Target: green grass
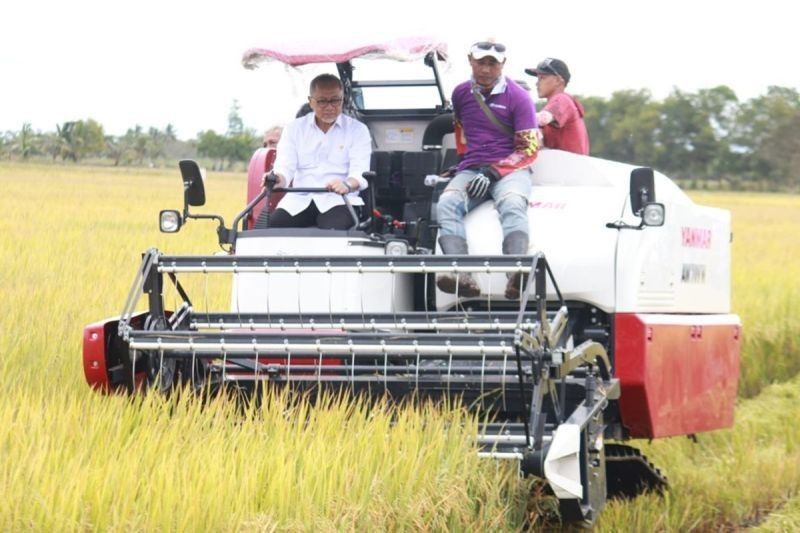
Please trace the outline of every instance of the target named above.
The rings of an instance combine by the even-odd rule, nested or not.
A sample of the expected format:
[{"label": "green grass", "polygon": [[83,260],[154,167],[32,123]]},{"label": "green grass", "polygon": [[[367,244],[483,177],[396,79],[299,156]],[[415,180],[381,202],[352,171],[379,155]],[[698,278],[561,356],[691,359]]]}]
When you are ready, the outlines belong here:
[{"label": "green grass", "polygon": [[773,512],[765,517],[765,520],[753,529],[761,533],[773,532],[779,533],[800,531],[800,495],[796,494],[790,499],[789,499]]}]

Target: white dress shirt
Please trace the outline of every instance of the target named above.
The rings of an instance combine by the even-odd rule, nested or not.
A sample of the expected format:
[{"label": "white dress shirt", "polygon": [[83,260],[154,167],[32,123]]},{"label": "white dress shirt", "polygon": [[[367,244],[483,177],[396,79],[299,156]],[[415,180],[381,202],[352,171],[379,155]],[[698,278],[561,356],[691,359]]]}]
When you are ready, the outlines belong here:
[{"label": "white dress shirt", "polygon": [[[345,180],[350,177],[358,180],[360,190],[367,189],[368,183],[361,175],[369,169],[372,144],[368,128],[362,123],[341,113],[327,132],[323,132],[315,123],[315,116],[312,112],[291,122],[285,129],[277,146],[277,154],[273,169],[277,173],[282,174],[293,187],[304,188],[324,188],[331,179]],[[313,200],[319,212],[323,213],[335,206],[345,204],[342,196],[335,193],[287,193],[277,206],[294,216],[306,209]],[[350,205],[364,205],[357,190],[349,194]]]}]

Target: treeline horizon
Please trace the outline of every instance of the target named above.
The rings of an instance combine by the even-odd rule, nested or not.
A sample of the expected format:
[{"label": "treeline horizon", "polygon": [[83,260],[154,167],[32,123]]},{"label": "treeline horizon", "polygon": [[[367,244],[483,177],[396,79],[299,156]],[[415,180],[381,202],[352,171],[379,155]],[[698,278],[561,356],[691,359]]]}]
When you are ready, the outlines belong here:
[{"label": "treeline horizon", "polygon": [[[727,85],[690,92],[674,89],[664,100],[655,100],[647,89],[616,91],[609,98],[577,95],[586,109],[585,119],[590,138],[592,156],[645,166],[650,166],[693,188],[710,188],[800,192],[800,93],[794,88],[770,86],[764,94],[742,101]],[[121,135],[105,135],[103,125],[91,118],[57,124],[54,132],[34,131],[28,122],[19,130],[0,133],[0,160],[71,162],[90,162],[118,166],[169,166],[184,158],[205,158],[215,170],[237,169],[246,164],[254,150],[261,146],[263,131],[244,126],[238,103],[235,99],[229,112],[227,132],[219,133],[211,129],[199,132],[193,139],[178,140],[173,124],[162,129],[136,125]],[[540,110],[545,101],[537,101]]]}]

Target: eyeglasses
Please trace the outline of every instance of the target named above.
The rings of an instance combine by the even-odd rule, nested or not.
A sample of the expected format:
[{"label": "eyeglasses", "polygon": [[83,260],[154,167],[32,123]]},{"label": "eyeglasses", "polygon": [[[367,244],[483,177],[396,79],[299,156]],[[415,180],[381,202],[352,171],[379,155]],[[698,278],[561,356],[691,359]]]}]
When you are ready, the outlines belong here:
[{"label": "eyeglasses", "polygon": [[314,100],[320,108],[331,107],[337,107],[343,104],[343,98],[320,99],[313,97],[308,97]]},{"label": "eyeglasses", "polygon": [[473,48],[478,48],[478,49],[487,51],[493,49],[500,53],[505,53],[506,49],[505,45],[498,43],[485,41],[483,42],[478,42],[473,44]]}]

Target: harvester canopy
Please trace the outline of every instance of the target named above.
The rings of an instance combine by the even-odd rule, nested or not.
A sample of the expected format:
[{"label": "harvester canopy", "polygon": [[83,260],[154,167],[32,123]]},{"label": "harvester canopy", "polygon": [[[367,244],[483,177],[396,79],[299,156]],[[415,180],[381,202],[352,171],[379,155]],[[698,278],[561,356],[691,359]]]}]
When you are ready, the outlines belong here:
[{"label": "harvester canopy", "polygon": [[246,69],[255,69],[262,63],[274,61],[295,67],[315,63],[344,63],[356,59],[383,59],[406,62],[418,60],[434,52],[442,62],[447,59],[447,45],[443,42],[429,37],[413,37],[373,43],[353,42],[326,43],[324,51],[317,46],[300,43],[288,45],[284,43],[264,48],[251,48],[243,54],[242,63]]}]

